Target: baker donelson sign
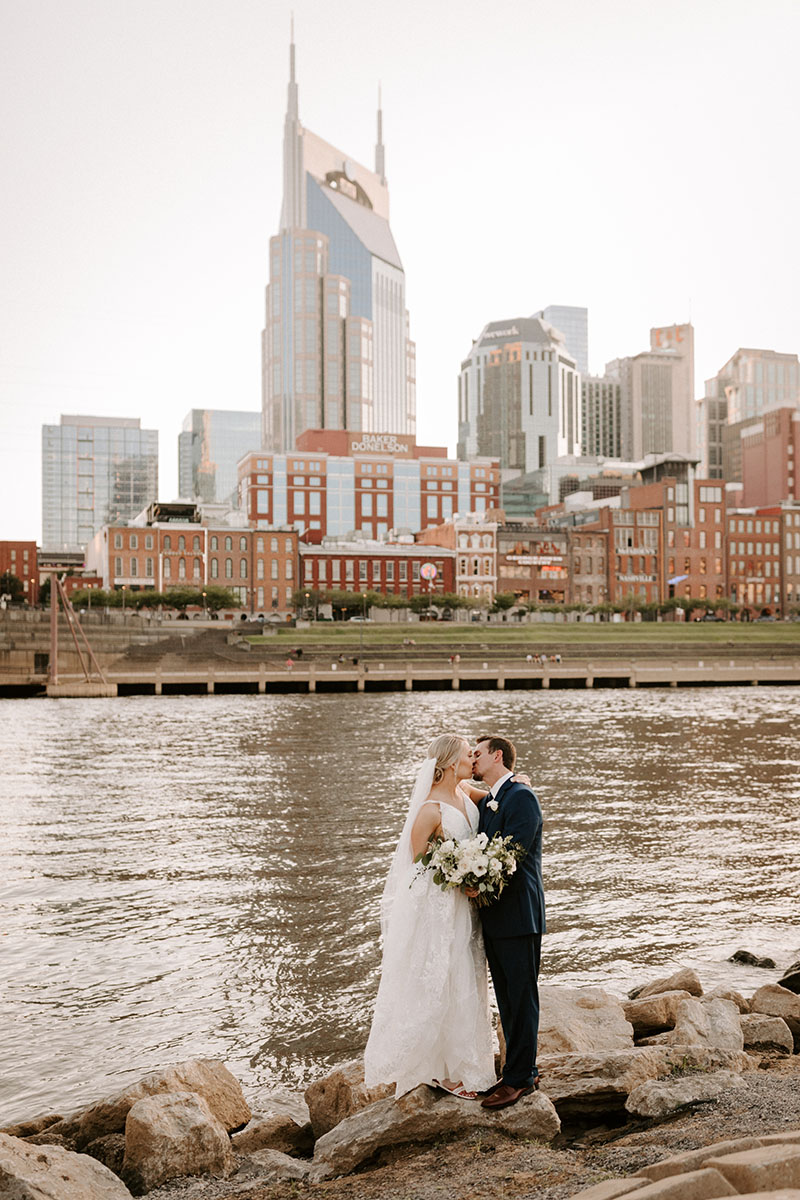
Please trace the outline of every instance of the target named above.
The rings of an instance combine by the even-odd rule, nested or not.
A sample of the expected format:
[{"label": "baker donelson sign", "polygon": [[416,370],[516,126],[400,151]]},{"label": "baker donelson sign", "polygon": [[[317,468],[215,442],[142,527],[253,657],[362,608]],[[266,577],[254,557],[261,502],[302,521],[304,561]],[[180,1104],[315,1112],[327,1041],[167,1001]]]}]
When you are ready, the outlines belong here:
[{"label": "baker donelson sign", "polygon": [[407,454],[411,452],[412,438],[401,435],[376,433],[364,433],[356,437],[352,438],[350,442],[350,453],[364,453]]}]

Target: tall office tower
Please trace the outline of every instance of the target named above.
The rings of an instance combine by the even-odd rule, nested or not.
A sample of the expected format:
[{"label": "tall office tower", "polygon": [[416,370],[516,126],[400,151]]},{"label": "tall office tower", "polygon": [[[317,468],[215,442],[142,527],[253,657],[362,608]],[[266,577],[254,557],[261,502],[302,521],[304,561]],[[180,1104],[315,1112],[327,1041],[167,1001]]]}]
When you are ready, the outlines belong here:
[{"label": "tall office tower", "polygon": [[479,455],[500,459],[501,468],[529,472],[545,466],[564,454],[580,454],[580,378],[575,358],[568,353],[563,334],[541,318],[522,318],[489,323],[474,343],[469,356],[461,365],[458,394],[459,420],[458,459],[467,460]]},{"label": "tall office tower", "polygon": [[628,460],[640,460],[647,454],[673,453],[693,457],[696,451],[696,412],[694,400],[694,332],[691,324],[650,328],[650,349],[635,356],[616,360],[606,365],[606,375],[620,381],[622,416],[622,457]]},{"label": "tall office tower", "polygon": [[244,455],[260,447],[262,414],[258,412],[194,409],[186,416],[179,438],[179,489],[181,497],[188,500],[230,504],[234,506],[238,505],[238,487],[237,464]]},{"label": "tall office tower", "polygon": [[262,343],[263,439],[265,448],[277,451],[293,450],[296,438],[308,427],[415,435],[415,346],[410,339],[403,268],[389,224],[389,195],[386,177],[380,99],[374,173],[302,126],[298,114],[298,88],[295,79],[295,49],[292,41],[290,52],[290,77],[284,135],[284,185],[279,234],[270,240],[270,280],[266,294],[266,321]]},{"label": "tall office tower", "polygon": [[622,458],[623,427],[622,392],[619,378],[586,376],[581,378],[581,412],[582,418],[581,451],[582,455],[615,458]]},{"label": "tall office tower", "polygon": [[551,305],[533,314],[535,316],[543,319],[563,333],[568,352],[576,361],[581,375],[589,374],[588,359],[588,308],[582,307]]},{"label": "tall office tower", "polygon": [[45,425],[42,429],[42,546],[44,550],[82,551],[104,524],[130,519],[158,496],[158,432],[141,429],[139,419],[61,415],[61,425]]}]

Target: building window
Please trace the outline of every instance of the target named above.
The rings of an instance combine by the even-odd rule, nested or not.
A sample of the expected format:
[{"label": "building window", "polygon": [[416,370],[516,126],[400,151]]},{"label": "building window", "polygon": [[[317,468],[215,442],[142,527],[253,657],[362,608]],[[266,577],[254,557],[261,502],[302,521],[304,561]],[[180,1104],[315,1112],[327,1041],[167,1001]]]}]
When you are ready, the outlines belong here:
[{"label": "building window", "polygon": [[171,560],[165,557],[163,560],[163,575],[164,579],[169,579],[171,576]]},{"label": "building window", "polygon": [[248,575],[248,570],[247,559],[243,557],[240,560],[240,578],[246,579]]},{"label": "building window", "polygon": [[178,569],[178,574],[180,579],[185,579],[186,575],[186,567],[185,558],[181,557],[179,560]]},{"label": "building window", "polygon": [[227,557],[225,560],[225,578],[229,579],[233,579],[233,563],[231,558]]},{"label": "building window", "polygon": [[180,535],[178,539],[178,551],[185,551],[185,535]]},{"label": "building window", "polygon": [[138,549],[138,535],[133,532],[130,536],[129,545],[131,549]]},{"label": "building window", "polygon": [[138,578],[138,560],[136,556],[133,556],[130,561],[130,578]]},{"label": "building window", "polygon": [[199,551],[201,547],[200,535],[195,535],[193,538],[193,551]]},{"label": "building window", "polygon": [[259,558],[256,563],[256,575],[257,579],[264,579],[264,560],[261,558]]},{"label": "building window", "polygon": [[354,560],[346,560],[345,565],[345,576],[346,582],[353,582],[355,577],[354,574]]},{"label": "building window", "polygon": [[218,550],[218,537],[215,535],[213,535],[210,540],[210,548],[213,552]]},{"label": "building window", "polygon": [[274,536],[271,539],[271,552],[278,552],[278,538]]},{"label": "building window", "polygon": [[232,539],[230,536],[226,536],[225,541],[225,551],[232,551]]},{"label": "building window", "polygon": [[194,579],[199,581],[202,577],[202,559],[198,557],[195,557],[194,562]]},{"label": "building window", "polygon": [[413,562],[412,567],[412,579],[414,582],[418,582],[420,578],[420,562]]},{"label": "building window", "polygon": [[394,561],[387,561],[386,566],[386,579],[387,583],[394,582]]},{"label": "building window", "polygon": [[285,576],[287,580],[293,579],[293,563],[291,559],[290,559],[285,562]]},{"label": "building window", "polygon": [[256,548],[257,552],[264,552],[264,540],[263,536],[259,536],[256,540]]},{"label": "building window", "polygon": [[399,564],[399,580],[402,584],[408,581],[408,561],[401,561]]},{"label": "building window", "polygon": [[215,557],[210,560],[210,575],[212,579],[217,579],[219,575],[219,568],[218,559]]},{"label": "building window", "polygon": [[153,535],[148,533],[145,537],[145,549],[152,550],[154,546]]},{"label": "building window", "polygon": [[273,580],[278,579],[279,575],[278,570],[278,561],[274,559],[271,562],[271,577]]},{"label": "building window", "polygon": [[114,535],[114,549],[122,549],[122,536],[119,532]]},{"label": "building window", "polygon": [[154,577],[153,558],[147,556],[145,564],[145,576],[151,579]]},{"label": "building window", "polygon": [[115,576],[122,576],[122,557],[115,557]]}]

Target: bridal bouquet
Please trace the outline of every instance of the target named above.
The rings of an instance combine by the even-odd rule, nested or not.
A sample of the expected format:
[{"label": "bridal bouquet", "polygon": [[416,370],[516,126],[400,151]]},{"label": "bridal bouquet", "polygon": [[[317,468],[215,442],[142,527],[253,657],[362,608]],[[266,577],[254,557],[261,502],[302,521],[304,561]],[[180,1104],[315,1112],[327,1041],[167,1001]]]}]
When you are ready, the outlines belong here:
[{"label": "bridal bouquet", "polygon": [[509,836],[503,837],[497,833],[490,841],[486,833],[479,833],[471,837],[457,840],[451,838],[430,843],[427,849],[414,860],[421,864],[419,871],[432,870],[433,882],[444,890],[466,887],[477,890],[479,894],[473,899],[478,907],[487,906],[499,897],[525,854],[524,849]]}]

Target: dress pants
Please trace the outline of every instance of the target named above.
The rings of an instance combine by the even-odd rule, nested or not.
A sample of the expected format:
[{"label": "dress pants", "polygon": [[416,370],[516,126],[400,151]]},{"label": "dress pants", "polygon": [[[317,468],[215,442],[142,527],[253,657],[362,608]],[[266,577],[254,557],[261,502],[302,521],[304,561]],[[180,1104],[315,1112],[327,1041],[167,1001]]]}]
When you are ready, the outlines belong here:
[{"label": "dress pants", "polygon": [[523,936],[495,939],[484,936],[485,949],[493,983],[506,1044],[506,1056],[503,1072],[503,1083],[516,1088],[529,1087],[537,1076],[536,1058],[539,1018],[538,978],[541,948],[541,934],[537,933]]}]

